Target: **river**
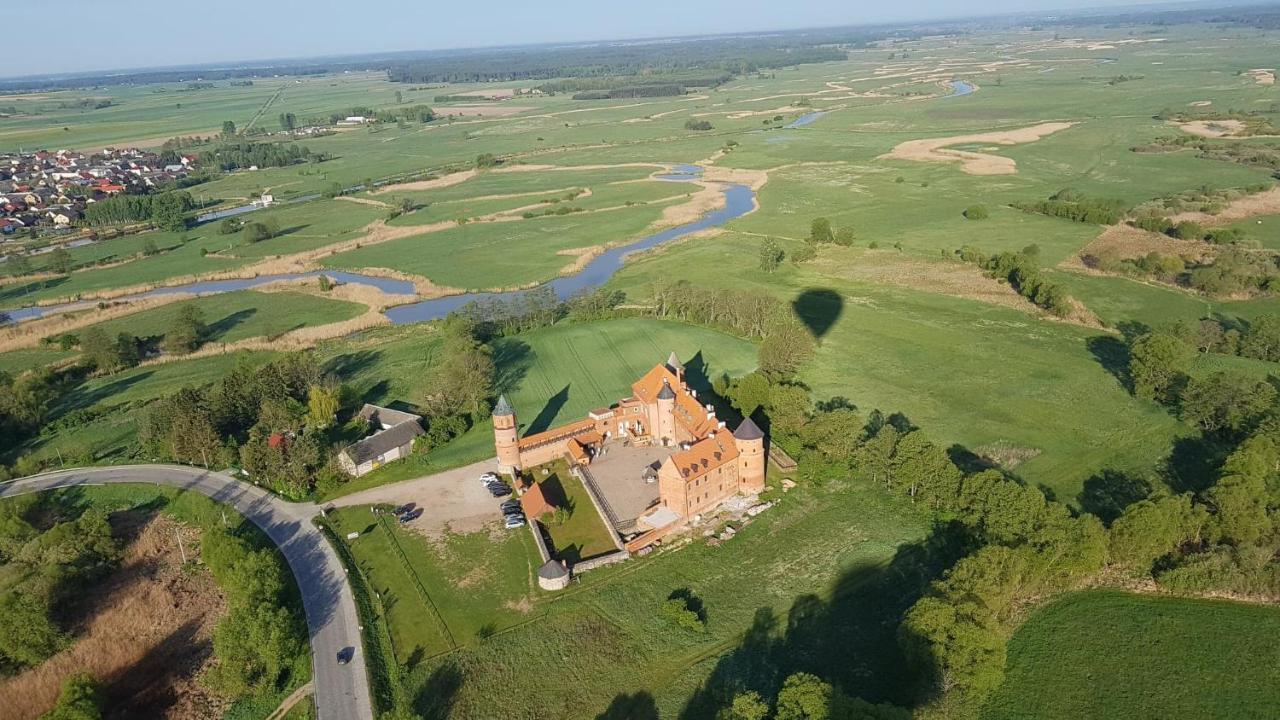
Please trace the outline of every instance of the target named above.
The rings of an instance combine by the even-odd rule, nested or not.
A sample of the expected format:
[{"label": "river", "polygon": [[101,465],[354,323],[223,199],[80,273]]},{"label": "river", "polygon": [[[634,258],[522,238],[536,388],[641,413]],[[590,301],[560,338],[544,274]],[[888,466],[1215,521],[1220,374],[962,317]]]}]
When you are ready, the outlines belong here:
[{"label": "river", "polygon": [[[630,255],[712,227],[716,227],[750,212],[755,206],[755,194],[748,186],[736,184],[724,187],[725,206],[689,223],[664,230],[604,252],[573,275],[557,278],[547,283],[560,299],[565,299],[576,293],[600,287],[619,270]],[[127,302],[175,294],[207,295],[246,290],[280,281],[294,281],[326,276],[337,282],[372,286],[390,294],[411,294],[415,292],[412,282],[341,271],[324,270],[301,273],[266,275],[253,278],[203,281],[160,288],[113,299],[107,302]],[[390,308],[385,313],[394,325],[400,325],[439,319],[472,301],[515,297],[526,291],[501,293],[469,293],[449,296]],[[54,305],[29,307],[5,311],[13,322],[24,321],[62,312],[91,308],[98,302],[91,300]],[[655,176],[658,180],[670,182],[692,182],[700,177],[702,169],[695,165],[673,165],[666,174]]]}]

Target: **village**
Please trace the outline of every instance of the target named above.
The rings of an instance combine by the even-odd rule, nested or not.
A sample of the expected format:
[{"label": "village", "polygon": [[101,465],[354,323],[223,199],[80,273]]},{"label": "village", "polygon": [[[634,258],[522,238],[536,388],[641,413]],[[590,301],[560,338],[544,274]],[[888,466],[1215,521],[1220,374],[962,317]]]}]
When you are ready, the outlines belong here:
[{"label": "village", "polygon": [[0,154],[0,240],[9,241],[19,238],[31,238],[40,234],[64,232],[83,223],[88,205],[120,194],[145,194],[176,183],[191,175],[197,164],[195,155],[180,155],[170,152],[161,153],[135,148],[107,148],[100,152],[88,154],[69,150]]}]

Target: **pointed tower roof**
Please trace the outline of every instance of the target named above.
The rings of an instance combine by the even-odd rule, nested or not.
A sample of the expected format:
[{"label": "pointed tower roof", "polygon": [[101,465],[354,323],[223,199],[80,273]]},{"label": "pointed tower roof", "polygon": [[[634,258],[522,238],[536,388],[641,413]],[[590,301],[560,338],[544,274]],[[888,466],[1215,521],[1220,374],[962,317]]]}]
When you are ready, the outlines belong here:
[{"label": "pointed tower roof", "polygon": [[671,387],[670,383],[664,379],[663,386],[656,397],[660,400],[672,400],[676,397],[674,392]]},{"label": "pointed tower roof", "polygon": [[763,438],[764,434],[757,424],[747,416],[733,433],[735,439],[742,440],[758,440]]},{"label": "pointed tower roof", "polygon": [[494,408],[492,415],[495,416],[515,416],[515,411],[505,396],[505,394],[501,394]]},{"label": "pointed tower roof", "polygon": [[684,371],[684,367],[674,350],[672,351],[669,356],[666,363],[667,367],[673,371],[678,373]]}]

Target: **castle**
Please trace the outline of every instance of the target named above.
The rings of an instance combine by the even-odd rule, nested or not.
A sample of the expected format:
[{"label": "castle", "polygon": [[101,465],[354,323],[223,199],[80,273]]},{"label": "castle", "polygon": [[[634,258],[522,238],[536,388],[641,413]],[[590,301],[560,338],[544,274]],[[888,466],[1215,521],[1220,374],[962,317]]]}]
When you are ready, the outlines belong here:
[{"label": "castle", "polygon": [[[607,408],[592,410],[585,419],[520,438],[515,411],[504,396],[500,397],[493,413],[496,452],[501,471],[512,473],[564,457],[577,464],[588,465],[608,441],[622,441],[638,446],[654,445],[673,448],[670,454],[662,459],[656,473],[660,504],[684,519],[709,511],[734,494],[752,495],[764,490],[766,462],[763,431],[748,417],[732,432],[716,416],[713,406],[700,404],[696,391],[685,384],[684,368],[673,352],[665,364],[658,364],[631,386],[632,395]],[[637,468],[636,482],[641,482],[642,468]]]}]

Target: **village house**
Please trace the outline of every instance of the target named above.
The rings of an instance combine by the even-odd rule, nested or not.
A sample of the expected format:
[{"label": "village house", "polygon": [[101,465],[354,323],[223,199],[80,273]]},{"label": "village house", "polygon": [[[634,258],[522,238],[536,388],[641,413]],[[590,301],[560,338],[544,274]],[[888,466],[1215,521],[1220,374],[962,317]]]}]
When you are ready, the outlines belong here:
[{"label": "village house", "polygon": [[616,442],[634,446],[671,448],[653,472],[635,468],[636,482],[642,482],[646,473],[658,486],[658,504],[640,525],[655,530],[672,528],[711,511],[735,495],[756,495],[764,489],[766,462],[763,431],[748,418],[732,431],[718,418],[712,405],[700,403],[696,390],[687,385],[682,365],[673,352],[666,363],[655,366],[632,385],[632,395],[607,408],[592,410],[586,418],[520,438],[515,410],[503,395],[492,412],[499,470],[513,474],[564,457],[573,465],[587,466],[603,451],[606,443]]},{"label": "village house", "polygon": [[387,463],[407,456],[411,453],[414,440],[424,433],[420,416],[366,403],[356,415],[375,431],[370,435],[344,448],[338,455],[339,464],[346,473],[358,478]]}]

